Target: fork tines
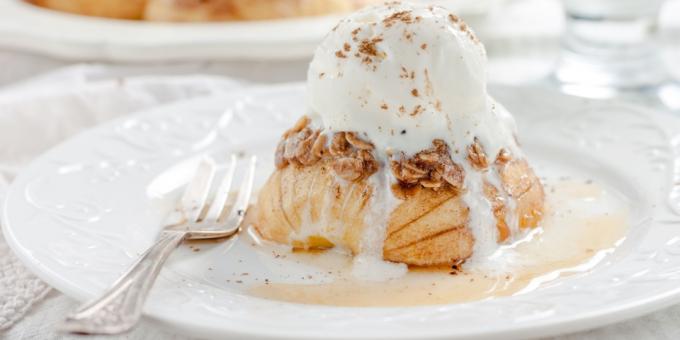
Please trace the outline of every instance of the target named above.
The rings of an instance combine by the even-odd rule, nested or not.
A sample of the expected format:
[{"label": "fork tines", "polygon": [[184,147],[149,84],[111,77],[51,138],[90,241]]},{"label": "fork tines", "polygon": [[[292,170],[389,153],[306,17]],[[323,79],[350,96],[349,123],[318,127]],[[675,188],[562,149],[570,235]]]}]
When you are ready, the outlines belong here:
[{"label": "fork tines", "polygon": [[248,163],[244,171],[236,199],[227,214],[228,201],[232,194],[231,190],[238,163],[242,161],[235,155],[230,155],[230,160],[218,185],[214,185],[215,178],[219,168],[213,159],[207,158],[201,160],[193,177],[187,186],[181,201],[182,210],[184,211],[187,222],[192,223],[202,222],[223,224],[229,226],[238,225],[244,216],[249,204],[253,185],[256,157],[252,155],[246,159]]}]

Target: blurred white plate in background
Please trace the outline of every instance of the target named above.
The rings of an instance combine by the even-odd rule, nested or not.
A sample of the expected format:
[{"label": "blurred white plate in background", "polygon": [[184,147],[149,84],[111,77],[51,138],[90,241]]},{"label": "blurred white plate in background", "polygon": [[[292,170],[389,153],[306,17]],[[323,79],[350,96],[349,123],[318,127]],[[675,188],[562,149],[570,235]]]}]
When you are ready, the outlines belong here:
[{"label": "blurred white plate in background", "polygon": [[[44,9],[28,4],[21,0],[0,0],[0,46],[69,59],[80,60],[127,61],[142,62],[147,61],[248,59],[277,60],[310,57],[316,45],[343,15],[249,22],[181,23],[165,23],[107,19],[82,16]],[[455,0],[441,1],[423,0],[429,3],[444,4],[453,9],[468,21],[473,21],[487,12],[498,0]]]}]

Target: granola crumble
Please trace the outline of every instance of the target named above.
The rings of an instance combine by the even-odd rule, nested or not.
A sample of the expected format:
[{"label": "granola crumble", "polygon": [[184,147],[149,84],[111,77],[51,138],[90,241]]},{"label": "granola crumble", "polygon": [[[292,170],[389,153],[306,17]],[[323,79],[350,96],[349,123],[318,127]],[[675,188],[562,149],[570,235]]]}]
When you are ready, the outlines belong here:
[{"label": "granola crumble", "polygon": [[467,159],[474,168],[478,170],[483,170],[488,167],[488,163],[486,155],[482,146],[479,141],[475,136],[473,143],[467,147],[468,154]]},{"label": "granola crumble", "polygon": [[338,176],[346,180],[353,181],[368,177],[377,171],[379,165],[373,154],[374,148],[373,144],[360,138],[355,132],[338,132],[332,135],[330,146],[326,147],[328,136],[319,130],[314,130],[309,126],[310,120],[304,115],[292,128],[285,132],[276,149],[275,156],[275,164],[277,168],[282,169],[289,165],[298,166],[309,166],[315,164],[324,158],[328,158],[331,163],[331,167]]},{"label": "granola crumble", "polygon": [[372,150],[374,147],[372,143],[364,141],[357,136],[356,133],[352,132],[345,132],[345,137],[348,143],[355,147],[356,148],[362,150]]},{"label": "granola crumble", "polygon": [[358,179],[362,176],[363,170],[363,164],[362,160],[356,158],[346,157],[342,157],[344,158],[339,158],[333,161],[332,166],[334,172],[340,177],[346,180],[350,181],[354,181]]},{"label": "granola crumble", "polygon": [[408,187],[418,185],[427,188],[437,190],[444,187],[451,187],[457,190],[461,190],[463,185],[464,173],[463,169],[459,165],[455,164],[451,158],[448,147],[445,142],[439,139],[432,140],[433,147],[419,152],[410,158],[406,158],[403,152],[390,160],[390,166],[392,173],[402,187]]},{"label": "granola crumble", "polygon": [[495,163],[499,165],[503,165],[507,163],[507,162],[511,160],[511,158],[510,154],[506,149],[502,148],[496,157]]},{"label": "granola crumble", "polygon": [[[328,134],[312,129],[309,118],[304,116],[297,121],[293,127],[285,132],[276,149],[275,164],[280,169],[290,165],[297,166],[306,166],[313,165],[323,159],[327,160],[334,173],[341,178],[350,181],[363,180],[379,170],[379,164],[374,155],[375,148],[372,143],[360,137],[356,132],[344,131]],[[408,157],[402,152],[387,151],[390,169],[401,188],[420,187],[435,190],[444,188],[458,190],[462,190],[465,173],[462,167],[453,161],[448,145],[442,139],[433,139],[431,147]],[[474,137],[474,142],[467,147],[467,160],[474,169],[481,171],[487,169],[490,163],[479,140]],[[493,161],[497,165],[503,165],[512,159],[507,149],[501,149]],[[405,135],[407,130],[400,130],[400,134]],[[492,189],[487,189],[491,195]]]}]

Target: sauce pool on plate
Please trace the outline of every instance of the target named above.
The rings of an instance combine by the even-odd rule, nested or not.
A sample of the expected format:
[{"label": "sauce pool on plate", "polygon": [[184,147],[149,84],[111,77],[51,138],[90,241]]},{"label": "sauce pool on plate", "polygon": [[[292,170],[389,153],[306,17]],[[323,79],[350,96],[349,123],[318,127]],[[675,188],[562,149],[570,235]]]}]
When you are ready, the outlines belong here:
[{"label": "sauce pool on plate", "polygon": [[302,263],[315,267],[324,272],[332,273],[332,279],[322,283],[281,283],[274,280],[251,286],[248,294],[263,298],[298,303],[340,306],[371,306],[376,307],[448,304],[474,301],[525,293],[550,284],[559,278],[586,273],[604,260],[625,238],[629,225],[627,208],[614,195],[592,181],[562,179],[545,182],[547,210],[541,227],[527,232],[522,238],[503,245],[491,256],[483,262],[463,264],[460,269],[442,268],[411,268],[404,277],[383,282],[358,281],[352,277],[352,257],[332,251],[321,253],[294,253],[286,255]]}]

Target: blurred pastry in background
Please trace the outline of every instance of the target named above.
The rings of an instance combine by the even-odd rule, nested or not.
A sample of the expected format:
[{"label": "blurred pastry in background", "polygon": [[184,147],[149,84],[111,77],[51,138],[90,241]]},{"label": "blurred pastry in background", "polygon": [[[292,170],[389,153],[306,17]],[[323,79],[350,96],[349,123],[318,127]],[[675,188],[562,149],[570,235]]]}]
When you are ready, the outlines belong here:
[{"label": "blurred pastry in background", "polygon": [[124,19],[139,20],[143,19],[144,10],[146,6],[147,0],[54,0],[25,0],[35,5],[50,9],[82,15],[120,19]]},{"label": "blurred pastry in background", "polygon": [[378,0],[127,0],[123,1],[115,0],[26,0],[30,3],[47,8],[82,15],[122,19],[161,21],[182,21],[193,22],[216,21],[237,21],[260,20],[326,15],[353,11],[370,3],[378,2]]},{"label": "blurred pastry in background", "polygon": [[326,15],[335,13],[350,12],[377,0],[206,0],[148,0],[144,16],[145,20],[164,21],[220,21],[243,20],[259,20]]}]

